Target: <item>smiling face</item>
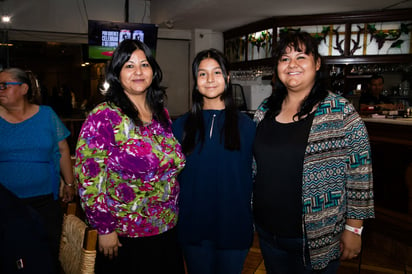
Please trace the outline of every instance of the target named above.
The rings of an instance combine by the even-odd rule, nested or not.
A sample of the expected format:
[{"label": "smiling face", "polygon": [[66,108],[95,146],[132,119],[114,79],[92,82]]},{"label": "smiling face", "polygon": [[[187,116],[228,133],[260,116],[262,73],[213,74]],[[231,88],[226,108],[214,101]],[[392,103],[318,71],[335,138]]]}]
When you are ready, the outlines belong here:
[{"label": "smiling face", "polygon": [[213,109],[221,109],[225,108],[224,101],[220,99],[224,92],[226,84],[222,70],[217,61],[211,58],[207,58],[200,62],[197,74],[197,86],[199,93],[203,95],[204,109],[212,108]]},{"label": "smiling face", "polygon": [[129,60],[125,62],[121,70],[119,77],[122,86],[126,94],[130,98],[136,96],[144,95],[146,91],[150,86],[152,82],[153,78],[153,71],[143,51],[137,48],[131,55]]},{"label": "smiling face", "polygon": [[320,67],[320,60],[315,60],[313,54],[305,54],[305,47],[301,46],[302,51],[297,51],[292,47],[287,47],[283,55],[279,59],[277,67],[278,76],[280,80],[286,87],[288,91],[297,92],[304,92],[308,94],[313,86],[315,82],[316,73]]}]

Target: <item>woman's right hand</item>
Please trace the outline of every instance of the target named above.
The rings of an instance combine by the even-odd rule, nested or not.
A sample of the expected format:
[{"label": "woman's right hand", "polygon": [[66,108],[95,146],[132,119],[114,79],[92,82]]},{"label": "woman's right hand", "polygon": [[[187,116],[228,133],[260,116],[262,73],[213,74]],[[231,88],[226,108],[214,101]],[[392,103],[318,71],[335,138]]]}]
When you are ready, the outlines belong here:
[{"label": "woman's right hand", "polygon": [[99,251],[104,254],[104,255],[110,259],[117,256],[118,254],[118,247],[121,247],[122,245],[119,241],[117,233],[114,231],[108,234],[99,235]]}]

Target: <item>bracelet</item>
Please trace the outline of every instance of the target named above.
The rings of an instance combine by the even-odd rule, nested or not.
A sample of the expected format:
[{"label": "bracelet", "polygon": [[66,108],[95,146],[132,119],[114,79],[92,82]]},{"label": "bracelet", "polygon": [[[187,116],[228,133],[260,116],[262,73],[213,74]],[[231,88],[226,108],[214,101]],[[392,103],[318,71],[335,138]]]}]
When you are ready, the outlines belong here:
[{"label": "bracelet", "polygon": [[363,226],[362,226],[359,228],[353,227],[349,225],[345,224],[345,229],[354,233],[360,236],[361,236],[363,228]]},{"label": "bracelet", "polygon": [[73,187],[74,185],[74,183],[68,184],[69,183],[65,183],[67,182],[63,180],[63,181],[66,186]]}]

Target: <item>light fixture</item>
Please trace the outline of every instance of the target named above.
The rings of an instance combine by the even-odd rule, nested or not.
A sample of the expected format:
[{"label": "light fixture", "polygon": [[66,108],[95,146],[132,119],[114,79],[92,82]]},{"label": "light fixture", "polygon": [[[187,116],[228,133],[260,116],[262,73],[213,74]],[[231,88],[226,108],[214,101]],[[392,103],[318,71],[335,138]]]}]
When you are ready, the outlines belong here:
[{"label": "light fixture", "polygon": [[4,23],[10,23],[11,21],[11,17],[6,15],[4,15],[1,17],[1,21]]},{"label": "light fixture", "polygon": [[102,94],[106,94],[106,93],[110,87],[110,84],[106,81],[104,81],[101,85],[101,86],[100,90]]},{"label": "light fixture", "polygon": [[172,29],[174,26],[174,21],[172,20],[168,20],[164,22],[164,23],[168,29]]}]

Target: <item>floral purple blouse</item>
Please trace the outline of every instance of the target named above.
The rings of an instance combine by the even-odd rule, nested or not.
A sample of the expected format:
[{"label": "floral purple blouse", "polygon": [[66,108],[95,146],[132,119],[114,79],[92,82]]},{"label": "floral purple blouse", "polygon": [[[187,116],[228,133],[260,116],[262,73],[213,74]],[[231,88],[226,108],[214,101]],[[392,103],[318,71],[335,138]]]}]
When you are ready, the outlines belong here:
[{"label": "floral purple blouse", "polygon": [[90,225],[98,230],[99,234],[106,234],[116,231],[119,236],[132,237],[142,237],[160,234],[176,226],[178,211],[177,202],[179,191],[179,185],[176,178],[185,165],[185,159],[180,145],[173,135],[170,124],[167,128],[163,128],[156,120],[141,127],[136,126],[119,108],[103,103],[92,110],[82,127],[76,149],[75,175],[79,183],[79,193],[82,205]]}]

